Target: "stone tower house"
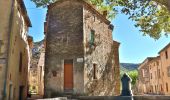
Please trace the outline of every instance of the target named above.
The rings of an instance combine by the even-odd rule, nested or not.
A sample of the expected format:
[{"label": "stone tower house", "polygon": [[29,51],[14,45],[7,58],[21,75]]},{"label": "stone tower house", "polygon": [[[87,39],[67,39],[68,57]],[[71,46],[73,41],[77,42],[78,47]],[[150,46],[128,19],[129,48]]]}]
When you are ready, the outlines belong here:
[{"label": "stone tower house", "polygon": [[83,0],[60,0],[48,6],[48,11],[46,20],[45,24],[46,44],[45,67],[45,97],[54,97],[60,94],[67,93],[91,95],[118,95],[120,92],[119,61],[119,57],[118,53],[119,43],[115,41],[113,41],[112,37],[112,33],[113,27],[103,14],[99,13],[93,6]]}]

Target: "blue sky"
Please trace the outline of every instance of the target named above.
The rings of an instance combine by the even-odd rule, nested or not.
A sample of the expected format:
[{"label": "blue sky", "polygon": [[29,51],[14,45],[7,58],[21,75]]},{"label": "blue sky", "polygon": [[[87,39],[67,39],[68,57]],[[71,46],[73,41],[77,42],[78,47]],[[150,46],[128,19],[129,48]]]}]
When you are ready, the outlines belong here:
[{"label": "blue sky", "polygon": [[[112,20],[112,24],[114,25],[113,38],[115,40],[121,43],[120,45],[119,52],[120,62],[133,63],[140,63],[147,57],[151,57],[159,55],[157,53],[170,42],[170,37],[166,38],[167,37],[163,36],[158,40],[156,40],[156,41],[148,36],[143,36],[143,35],[138,29],[134,27],[134,21],[133,23],[130,19],[129,21],[127,16],[122,14],[118,14],[114,20]],[[46,12],[47,10],[43,8],[36,8],[36,6],[29,0],[24,0],[28,13],[29,16],[31,20],[33,28],[30,28],[29,33],[34,39],[34,41],[39,41],[43,39],[44,35],[43,31],[44,29],[44,23],[46,15]]]}]

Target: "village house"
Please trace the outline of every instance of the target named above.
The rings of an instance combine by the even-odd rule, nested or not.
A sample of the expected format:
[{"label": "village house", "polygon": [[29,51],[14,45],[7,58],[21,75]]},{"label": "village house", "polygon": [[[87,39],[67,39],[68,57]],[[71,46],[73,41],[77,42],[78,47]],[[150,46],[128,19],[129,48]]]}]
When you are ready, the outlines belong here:
[{"label": "village house", "polygon": [[42,97],[44,94],[44,66],[45,54],[44,41],[42,41],[34,43],[33,50],[32,48],[33,53],[31,62],[31,66],[29,70],[29,94],[36,94]]},{"label": "village house", "polygon": [[28,70],[30,59],[30,50],[31,44],[29,43],[31,39],[28,39],[28,30],[30,26],[31,28],[31,23],[29,18],[23,1],[21,0],[0,0],[0,33],[0,82],[0,100],[26,100],[28,87],[28,79]]},{"label": "village house", "polygon": [[81,95],[94,95],[99,96],[106,95],[104,96],[115,95],[120,95],[120,82],[119,55],[118,51],[120,43],[113,41],[112,37],[113,25],[111,25],[110,21],[106,19],[107,12],[105,11],[101,13],[97,11],[94,7],[87,2],[83,0],[60,0],[48,6],[48,11],[45,24],[46,45],[45,60],[45,78],[44,82],[45,97],[55,97],[59,95],[67,93]]},{"label": "village house", "polygon": [[150,82],[149,66],[149,60],[150,62],[153,58],[154,57],[150,57],[146,58],[139,66],[138,69],[138,75],[139,73],[138,79],[137,90],[138,94],[145,94],[150,92],[149,88],[150,90],[150,85],[149,80]]},{"label": "village house", "polygon": [[148,65],[149,67],[150,81],[149,80],[150,88],[150,92],[148,93],[155,94],[163,94],[163,87],[162,76],[162,72],[161,74],[162,70],[161,71],[162,67],[161,69],[162,66],[161,65],[160,56],[158,56],[154,58],[150,61]]},{"label": "village house", "polygon": [[[138,93],[136,94],[149,94],[170,95],[170,84],[169,86],[170,80],[170,59],[169,61],[170,53],[170,43],[162,49],[159,53],[159,56],[150,58],[150,61],[148,58],[142,63],[141,64],[138,69],[139,74],[138,78],[137,87]],[[146,71],[147,74],[145,75],[145,71]],[[147,81],[143,81],[146,79],[147,78]],[[147,77],[143,77],[145,76],[146,76]],[[143,69],[147,69],[145,70]]]},{"label": "village house", "polygon": [[137,94],[163,94],[163,88],[162,73],[162,68],[161,63],[160,56],[156,56],[158,57],[149,57],[144,60],[140,65],[138,69],[138,73],[139,73],[137,86],[138,92]]},{"label": "village house", "polygon": [[161,77],[163,80],[163,85],[162,83],[163,87],[163,90],[165,95],[170,95],[170,43],[161,50],[160,51],[159,53],[161,61],[162,69],[162,77]]}]

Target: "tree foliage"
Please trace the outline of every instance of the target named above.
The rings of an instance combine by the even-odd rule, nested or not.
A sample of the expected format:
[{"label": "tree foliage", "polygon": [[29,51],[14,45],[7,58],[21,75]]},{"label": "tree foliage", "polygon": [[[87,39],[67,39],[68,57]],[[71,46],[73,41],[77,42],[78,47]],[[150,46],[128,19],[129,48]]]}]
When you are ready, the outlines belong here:
[{"label": "tree foliage", "polygon": [[129,75],[132,80],[132,82],[131,82],[133,86],[136,84],[136,81],[138,77],[138,72],[135,70],[131,71],[127,73]]},{"label": "tree foliage", "polygon": [[[118,13],[123,13],[129,16],[129,20],[130,19],[133,21],[135,21],[135,27],[138,27],[140,30],[144,35],[148,35],[153,38],[155,39],[159,39],[161,37],[162,33],[166,35],[170,32],[170,16],[169,12],[167,8],[168,4],[167,1],[169,0],[85,0],[90,3],[97,6],[95,7],[100,11],[108,11],[108,19],[113,19],[117,14]],[[30,0],[32,1],[38,6],[36,7],[41,7],[41,6],[45,7],[51,3],[52,3],[58,0]]]}]

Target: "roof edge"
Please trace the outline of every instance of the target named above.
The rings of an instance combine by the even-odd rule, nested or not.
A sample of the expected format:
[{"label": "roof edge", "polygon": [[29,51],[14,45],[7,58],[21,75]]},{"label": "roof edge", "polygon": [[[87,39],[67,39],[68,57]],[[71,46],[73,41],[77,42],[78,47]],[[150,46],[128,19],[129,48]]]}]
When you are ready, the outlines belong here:
[{"label": "roof edge", "polygon": [[25,4],[23,0],[17,0],[17,1],[21,8],[21,12],[23,15],[25,21],[28,26],[28,27],[32,27],[32,25],[29,17],[27,13],[27,10]]},{"label": "roof edge", "polygon": [[159,54],[163,51],[169,47],[170,47],[170,43],[168,44],[162,49],[157,53]]},{"label": "roof edge", "polygon": [[[73,0],[76,1],[84,3],[84,5],[88,7],[98,15],[107,25],[112,25],[110,24],[111,22],[105,17],[103,17],[105,16],[101,14],[98,10],[94,8],[92,4],[91,4],[85,0]],[[58,1],[57,1],[53,3],[49,4],[47,8],[48,8],[48,10],[54,7],[56,4],[61,3],[65,1],[71,1],[69,0],[60,0]],[[113,25],[112,26],[113,28]]]}]

